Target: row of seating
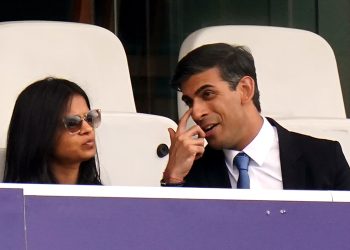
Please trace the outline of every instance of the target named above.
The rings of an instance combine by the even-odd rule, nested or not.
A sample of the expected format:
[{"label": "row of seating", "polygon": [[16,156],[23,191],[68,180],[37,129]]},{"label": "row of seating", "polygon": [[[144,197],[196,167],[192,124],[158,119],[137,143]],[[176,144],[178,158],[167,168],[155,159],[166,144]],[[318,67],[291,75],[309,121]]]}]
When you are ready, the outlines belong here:
[{"label": "row of seating", "polygon": [[[137,113],[135,106],[126,55],[122,44],[112,32],[98,26],[76,23],[38,21],[0,22],[0,71],[2,88],[0,102],[1,121],[0,126],[0,165],[3,165],[7,130],[14,103],[18,94],[27,85],[39,79],[49,76],[65,78],[78,83],[88,93],[93,107],[102,109],[102,123],[96,132],[102,180],[105,185],[125,185],[158,186],[162,173],[167,161],[166,148],[171,146],[167,127],[176,128],[176,123],[166,117]],[[350,123],[346,117],[336,62],[332,49],[324,39],[313,33],[295,29],[258,26],[238,26],[230,25],[205,28],[191,34],[184,42],[180,51],[180,58],[193,49],[203,44],[217,42],[224,42],[245,45],[250,48],[255,59],[256,63],[263,115],[271,116],[288,128],[320,137],[339,140],[348,160],[350,160]],[[187,108],[179,101],[179,117]]]},{"label": "row of seating", "polygon": [[96,136],[101,172],[102,182],[107,185],[129,185],[158,186],[164,168],[168,158],[166,154],[158,156],[157,150],[160,145],[171,146],[167,128],[171,127],[176,129],[176,123],[168,118],[160,116],[136,113],[135,105],[127,60],[125,50],[119,39],[112,32],[97,26],[77,23],[42,21],[17,21],[0,23],[0,73],[1,77],[0,108],[1,119],[0,126],[0,179],[2,180],[7,131],[14,104],[18,95],[26,86],[35,81],[50,76],[64,78],[77,83],[88,93],[91,102],[91,106],[102,110],[102,124],[97,130]]}]

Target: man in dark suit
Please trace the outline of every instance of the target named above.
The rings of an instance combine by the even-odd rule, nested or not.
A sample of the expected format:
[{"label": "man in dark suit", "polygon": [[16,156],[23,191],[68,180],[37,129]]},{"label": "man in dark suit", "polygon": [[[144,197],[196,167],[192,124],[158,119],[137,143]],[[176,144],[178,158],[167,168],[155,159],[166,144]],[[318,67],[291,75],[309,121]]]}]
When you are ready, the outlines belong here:
[{"label": "man in dark suit", "polygon": [[[192,51],[179,62],[171,84],[183,93],[183,101],[189,106],[189,110],[181,118],[176,132],[169,128],[171,143],[168,164],[163,174],[162,186],[173,186],[268,189],[340,190],[350,190],[350,169],[338,142],[315,138],[286,130],[272,119],[261,116],[261,112],[254,61],[253,57],[247,49],[241,46],[233,46],[221,43],[202,46]],[[185,129],[190,115],[197,124],[190,128]],[[204,138],[209,142],[205,148]],[[238,158],[244,158],[243,163]]]}]

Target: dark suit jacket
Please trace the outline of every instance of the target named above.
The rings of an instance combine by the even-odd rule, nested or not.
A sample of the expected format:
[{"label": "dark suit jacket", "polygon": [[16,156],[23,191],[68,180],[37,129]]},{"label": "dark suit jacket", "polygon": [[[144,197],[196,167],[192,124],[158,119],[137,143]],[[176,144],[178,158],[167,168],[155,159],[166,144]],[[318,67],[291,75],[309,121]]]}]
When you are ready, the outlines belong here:
[{"label": "dark suit jacket", "polygon": [[[350,190],[350,169],[342,151],[339,142],[316,138],[288,131],[281,126],[271,118],[267,118],[270,123],[277,128],[279,142],[280,158],[282,174],[283,189],[322,190]],[[225,157],[222,150],[215,150],[207,146],[204,155],[194,163],[192,168],[185,179],[185,186],[193,187],[231,188],[228,172],[225,162]]]}]

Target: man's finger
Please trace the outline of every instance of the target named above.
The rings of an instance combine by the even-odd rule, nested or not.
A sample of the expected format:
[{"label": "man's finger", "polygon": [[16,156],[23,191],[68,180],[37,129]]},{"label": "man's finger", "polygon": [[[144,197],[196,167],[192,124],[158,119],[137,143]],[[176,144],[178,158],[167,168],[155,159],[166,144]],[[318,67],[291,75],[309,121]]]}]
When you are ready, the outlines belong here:
[{"label": "man's finger", "polygon": [[168,128],[168,130],[170,137],[171,143],[172,145],[175,137],[175,132],[172,128]]},{"label": "man's finger", "polygon": [[179,122],[178,128],[177,131],[178,132],[182,133],[183,132],[186,130],[187,123],[189,118],[190,117],[192,112],[192,108],[189,108],[180,119]]},{"label": "man's finger", "polygon": [[199,125],[195,125],[193,126],[189,129],[188,129],[186,133],[190,134],[192,136],[198,136],[198,138],[205,138],[206,134],[205,133],[201,128]]}]

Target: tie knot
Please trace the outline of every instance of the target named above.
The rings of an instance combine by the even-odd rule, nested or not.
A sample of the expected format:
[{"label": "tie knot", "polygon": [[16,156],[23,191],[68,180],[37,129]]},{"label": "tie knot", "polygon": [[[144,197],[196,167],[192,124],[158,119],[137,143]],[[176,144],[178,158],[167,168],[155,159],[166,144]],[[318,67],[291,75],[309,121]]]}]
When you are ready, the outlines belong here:
[{"label": "tie knot", "polygon": [[234,159],[234,162],[238,169],[238,170],[242,171],[240,170],[246,170],[247,172],[248,168],[249,162],[250,159],[248,155],[243,152],[238,153]]}]

